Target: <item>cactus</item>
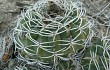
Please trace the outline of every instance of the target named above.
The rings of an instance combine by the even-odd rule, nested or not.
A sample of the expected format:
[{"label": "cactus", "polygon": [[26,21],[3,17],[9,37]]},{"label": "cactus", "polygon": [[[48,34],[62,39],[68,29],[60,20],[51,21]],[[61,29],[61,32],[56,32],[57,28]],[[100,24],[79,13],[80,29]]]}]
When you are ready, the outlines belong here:
[{"label": "cactus", "polygon": [[82,65],[84,70],[109,70],[109,63],[110,53],[109,55],[110,51],[109,47],[110,45],[109,43],[110,41],[105,39],[104,40],[98,37],[93,37],[92,41],[90,42],[92,42],[90,46],[91,47],[86,48],[84,56],[82,61]]},{"label": "cactus", "polygon": [[86,23],[87,19],[86,21],[85,13],[86,11],[84,7],[82,7],[82,3],[79,2],[75,3],[71,1],[73,0],[66,1],[68,0],[56,0],[52,1],[44,0],[46,1],[40,0],[35,5],[31,7],[24,13],[22,13],[17,21],[17,25],[15,28],[13,33],[15,46],[18,52],[18,59],[19,59],[28,63],[26,64],[34,64],[41,65],[39,66],[46,68],[50,68],[51,70],[55,69],[53,70],[79,70],[83,69],[86,70],[86,66],[82,66],[87,64],[83,61],[87,59],[85,59],[88,54],[87,52],[89,51],[91,47],[88,47],[86,42],[88,38],[90,33],[90,29],[88,23]]}]

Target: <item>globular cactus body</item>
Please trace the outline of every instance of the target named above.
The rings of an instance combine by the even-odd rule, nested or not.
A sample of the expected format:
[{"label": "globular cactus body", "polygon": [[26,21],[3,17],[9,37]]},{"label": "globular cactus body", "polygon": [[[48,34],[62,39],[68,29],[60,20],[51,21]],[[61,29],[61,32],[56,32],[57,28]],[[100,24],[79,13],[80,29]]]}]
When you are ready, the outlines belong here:
[{"label": "globular cactus body", "polygon": [[86,24],[85,13],[86,12],[85,10],[80,3],[75,3],[70,0],[71,1],[63,0],[58,0],[50,1],[44,0],[46,1],[40,0],[42,1],[38,1],[34,6],[30,8],[24,13],[22,13],[20,17],[17,21],[17,25],[13,33],[14,37],[14,42],[18,51],[20,51],[19,58],[30,63],[35,62],[33,63],[38,63],[41,65],[52,68],[58,70],[73,70],[75,69],[72,61],[71,60],[70,55],[75,53],[79,50],[83,48],[86,48],[86,46],[85,42],[89,34],[89,28],[87,22]]}]

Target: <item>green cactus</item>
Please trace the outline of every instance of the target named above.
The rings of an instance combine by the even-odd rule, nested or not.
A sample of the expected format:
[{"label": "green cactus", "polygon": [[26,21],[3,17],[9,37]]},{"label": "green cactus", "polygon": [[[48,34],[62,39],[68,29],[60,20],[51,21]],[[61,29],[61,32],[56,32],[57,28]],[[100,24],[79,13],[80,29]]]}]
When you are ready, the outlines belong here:
[{"label": "green cactus", "polygon": [[91,47],[86,48],[84,56],[82,61],[82,65],[84,70],[109,70],[109,65],[108,67],[109,63],[110,53],[109,45],[110,47],[109,41],[104,39],[103,41],[101,38],[97,37],[93,37],[92,41],[90,42],[92,42],[90,46]]},{"label": "green cactus", "polygon": [[[75,3],[71,1],[73,0],[66,1],[68,0],[58,0],[50,1],[44,0],[46,1],[40,0],[34,6],[30,8],[24,13],[22,13],[20,17],[17,21],[17,25],[13,33],[14,37],[14,41],[16,48],[19,52],[18,58],[22,60],[27,62],[27,64],[32,64],[36,63],[44,67],[48,67],[52,69],[59,70],[78,70],[82,69],[81,62],[83,56],[86,48],[87,47],[85,42],[86,42],[87,39],[90,32],[89,27],[87,22],[86,24],[85,10],[82,6],[82,4],[80,3]],[[76,54],[77,55],[76,53],[80,54],[79,59],[79,61],[72,59],[76,56],[72,57],[71,56],[72,54]],[[80,51],[81,51],[81,53],[77,52]],[[79,66],[81,67],[76,67]],[[74,62],[75,60],[75,64]]]}]

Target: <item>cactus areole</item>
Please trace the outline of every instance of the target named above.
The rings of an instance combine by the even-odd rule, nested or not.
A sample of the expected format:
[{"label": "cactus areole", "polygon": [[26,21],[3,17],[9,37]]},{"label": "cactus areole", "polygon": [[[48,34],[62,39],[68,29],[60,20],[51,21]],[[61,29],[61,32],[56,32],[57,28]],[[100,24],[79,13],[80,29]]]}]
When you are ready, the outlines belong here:
[{"label": "cactus areole", "polygon": [[70,0],[55,0],[51,1],[45,0],[39,0],[36,4],[32,6],[25,12],[21,13],[18,20],[17,19],[17,24],[15,28],[13,33],[14,37],[14,42],[17,50],[20,52],[18,58],[31,64],[36,63],[37,63],[42,66],[53,68],[57,70],[63,70],[61,69],[68,70],[74,70],[74,67],[72,59],[75,57],[70,57],[70,55],[75,53],[79,50],[83,48],[85,48],[85,42],[88,36],[89,32],[88,24],[86,23],[85,14],[85,9],[80,2],[75,3]]}]

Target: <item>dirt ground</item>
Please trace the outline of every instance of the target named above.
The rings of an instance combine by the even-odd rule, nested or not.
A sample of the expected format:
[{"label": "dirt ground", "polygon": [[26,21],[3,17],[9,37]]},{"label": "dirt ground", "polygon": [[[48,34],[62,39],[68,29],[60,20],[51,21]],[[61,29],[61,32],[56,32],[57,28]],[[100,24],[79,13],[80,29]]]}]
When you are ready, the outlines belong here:
[{"label": "dirt ground", "polygon": [[[14,23],[14,22],[19,14],[20,14],[21,10],[25,8],[27,5],[28,4],[33,4],[37,1],[33,0],[0,0],[0,33],[3,33],[1,32],[6,31],[12,29],[15,24]],[[20,4],[21,4],[21,5],[20,6]]]}]

